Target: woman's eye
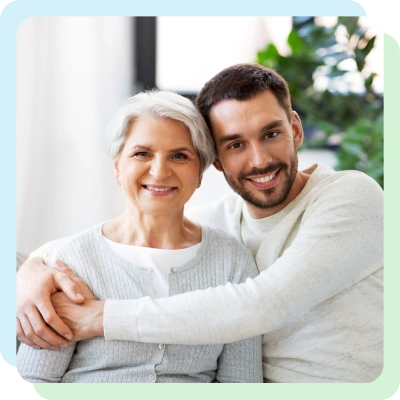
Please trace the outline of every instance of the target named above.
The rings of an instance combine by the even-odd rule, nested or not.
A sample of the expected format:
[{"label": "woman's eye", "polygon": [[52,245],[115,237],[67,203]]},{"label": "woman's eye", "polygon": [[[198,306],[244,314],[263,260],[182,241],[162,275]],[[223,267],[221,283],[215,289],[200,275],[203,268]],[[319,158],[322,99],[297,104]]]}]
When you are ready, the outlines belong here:
[{"label": "woman's eye", "polygon": [[178,154],[174,154],[173,157],[174,159],[181,160],[186,160],[188,158],[185,154],[181,153],[176,153]]},{"label": "woman's eye", "polygon": [[227,148],[232,149],[236,149],[241,147],[243,145],[240,143],[234,143],[228,146],[230,147]]},{"label": "woman's eye", "polygon": [[134,157],[137,158],[143,158],[149,156],[149,153],[145,152],[138,152],[134,154]]}]

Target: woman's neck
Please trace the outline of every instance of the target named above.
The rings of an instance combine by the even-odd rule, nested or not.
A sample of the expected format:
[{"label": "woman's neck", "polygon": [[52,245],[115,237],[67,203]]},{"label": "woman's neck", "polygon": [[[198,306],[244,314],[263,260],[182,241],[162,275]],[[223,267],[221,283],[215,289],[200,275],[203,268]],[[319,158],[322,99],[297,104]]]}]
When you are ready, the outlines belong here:
[{"label": "woman's neck", "polygon": [[166,215],[155,215],[141,212],[134,208],[127,206],[123,213],[103,225],[103,235],[113,241],[124,244],[146,247],[165,249],[180,249],[190,247],[201,242],[201,230],[199,226],[183,216],[183,209]]}]

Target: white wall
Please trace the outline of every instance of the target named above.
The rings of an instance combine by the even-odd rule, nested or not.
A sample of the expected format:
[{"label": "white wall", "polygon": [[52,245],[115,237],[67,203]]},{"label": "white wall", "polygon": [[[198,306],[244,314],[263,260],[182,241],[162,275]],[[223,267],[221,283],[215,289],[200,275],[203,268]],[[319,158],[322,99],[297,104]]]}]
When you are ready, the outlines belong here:
[{"label": "white wall", "polygon": [[106,158],[103,147],[104,131],[119,102],[131,94],[133,70],[132,19],[115,17],[35,17],[27,20],[20,26],[17,38],[17,249],[21,252],[28,253],[46,241],[77,232],[117,213],[124,203],[113,178],[111,161]]}]

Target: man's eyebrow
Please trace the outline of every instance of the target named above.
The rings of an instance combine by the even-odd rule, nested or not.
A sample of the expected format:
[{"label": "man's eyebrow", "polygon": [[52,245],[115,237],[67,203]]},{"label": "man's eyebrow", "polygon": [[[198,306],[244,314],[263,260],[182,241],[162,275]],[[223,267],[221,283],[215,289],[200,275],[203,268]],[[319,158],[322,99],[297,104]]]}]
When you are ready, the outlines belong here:
[{"label": "man's eyebrow", "polygon": [[[284,124],[284,120],[274,120],[261,128],[260,131],[263,133],[272,129],[280,127]],[[243,135],[238,133],[234,133],[236,134],[231,134],[224,136],[219,139],[218,140],[218,144],[221,145],[225,143],[230,141],[239,139],[243,137]]]},{"label": "man's eyebrow", "polygon": [[263,127],[262,126],[261,132],[263,132],[268,131],[272,129],[281,127],[284,123],[284,120],[275,120],[268,124]]},{"label": "man's eyebrow", "polygon": [[240,138],[243,136],[240,134],[232,134],[224,136],[219,139],[218,140],[218,144],[222,144],[232,140],[235,140]]}]

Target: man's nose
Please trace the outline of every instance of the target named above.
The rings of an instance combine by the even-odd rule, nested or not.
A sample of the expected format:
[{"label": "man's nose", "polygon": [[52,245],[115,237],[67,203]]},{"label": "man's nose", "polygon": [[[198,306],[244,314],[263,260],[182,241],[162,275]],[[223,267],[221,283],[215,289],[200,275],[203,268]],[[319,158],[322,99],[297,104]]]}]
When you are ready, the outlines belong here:
[{"label": "man's nose", "polygon": [[250,166],[253,167],[259,168],[263,168],[268,165],[272,162],[272,158],[270,152],[264,147],[259,144],[256,144],[250,147],[251,151],[249,155],[250,160],[249,161]]}]

